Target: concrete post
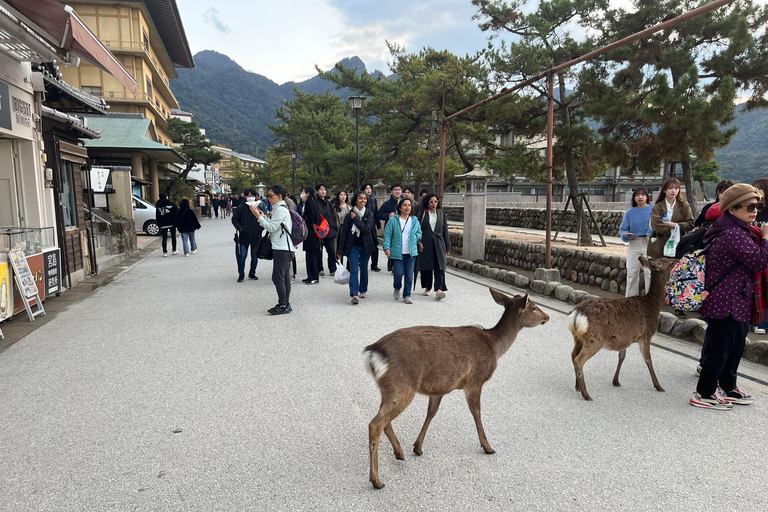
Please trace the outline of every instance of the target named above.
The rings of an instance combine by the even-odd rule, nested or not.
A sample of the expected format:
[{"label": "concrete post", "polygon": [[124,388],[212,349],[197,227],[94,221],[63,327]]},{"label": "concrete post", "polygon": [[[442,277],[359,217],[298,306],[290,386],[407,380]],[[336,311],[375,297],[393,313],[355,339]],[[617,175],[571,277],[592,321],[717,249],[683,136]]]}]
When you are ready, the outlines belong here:
[{"label": "concrete post", "polygon": [[134,220],[132,201],[132,194],[131,173],[124,170],[111,170],[113,188],[115,193],[110,196],[110,210],[129,220]]},{"label": "concrete post", "polygon": [[466,179],[466,191],[464,199],[464,214],[463,247],[462,253],[465,259],[473,260],[485,260],[485,237],[486,217],[487,183],[489,175],[476,164],[473,171],[455,177]]},{"label": "concrete post", "polygon": [[144,180],[144,174],[142,161],[142,157],[141,153],[131,153],[131,176]]},{"label": "concrete post", "polygon": [[153,158],[149,158],[149,180],[151,184],[150,187],[150,201],[155,204],[159,199],[159,180],[158,175],[157,160]]}]

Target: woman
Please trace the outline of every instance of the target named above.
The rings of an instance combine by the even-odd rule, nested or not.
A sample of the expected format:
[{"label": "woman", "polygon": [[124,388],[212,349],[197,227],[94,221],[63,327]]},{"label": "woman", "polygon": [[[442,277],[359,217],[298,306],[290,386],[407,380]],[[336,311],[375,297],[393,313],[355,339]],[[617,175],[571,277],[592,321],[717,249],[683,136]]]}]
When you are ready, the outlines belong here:
[{"label": "woman", "polygon": [[[715,193],[715,201],[704,206],[701,211],[695,222],[694,227],[698,227],[708,222],[707,215],[707,211],[713,206],[719,202],[721,194],[730,187],[734,185],[734,182],[731,180],[723,180],[716,186]],[[758,185],[753,184],[754,187]]]},{"label": "woman", "polygon": [[191,254],[197,253],[197,245],[195,239],[195,230],[200,229],[201,226],[194,212],[190,207],[189,200],[183,199],[180,203],[178,214],[177,227],[181,235],[183,246],[183,251],[185,256],[190,256],[190,244],[191,246]]},{"label": "woman", "polygon": [[630,209],[625,212],[620,228],[620,235],[622,240],[629,243],[626,260],[626,268],[627,272],[625,297],[639,296],[640,269],[644,270],[645,291],[647,295],[650,288],[650,281],[651,273],[649,268],[641,267],[638,257],[647,257],[647,240],[652,231],[650,227],[651,209],[651,196],[647,188],[640,187],[634,190]]},{"label": "woman", "polygon": [[250,206],[250,210],[258,219],[259,224],[268,232],[273,251],[273,264],[272,279],[278,295],[278,304],[267,311],[273,315],[290,313],[292,309],[290,304],[291,278],[290,268],[295,248],[291,240],[290,235],[293,225],[289,210],[283,198],[288,194],[284,188],[278,185],[273,185],[268,189],[267,196],[271,209],[268,217],[262,210],[255,206]]},{"label": "woman", "polygon": [[[335,198],[331,203],[332,208],[336,216],[337,224],[340,229],[348,213],[351,211],[352,207],[349,202],[346,191],[340,190],[335,194]],[[342,255],[342,251],[339,250],[340,244],[340,235],[336,237],[337,247],[337,253]]]},{"label": "woman", "polygon": [[306,284],[319,284],[319,264],[322,247],[321,240],[317,235],[313,227],[321,223],[320,214],[320,210],[315,198],[315,189],[312,187],[306,187],[302,190],[301,197],[304,206],[302,215],[308,228],[308,235],[306,240],[302,243],[305,254],[307,274],[307,278],[302,281]]},{"label": "woman", "polygon": [[447,259],[451,250],[447,219],[442,211],[437,195],[429,192],[422,201],[422,210],[420,221],[421,229],[423,234],[422,243],[423,248],[418,258],[419,270],[421,274],[421,284],[424,289],[423,295],[427,296],[431,295],[433,283],[433,272],[434,274],[434,284],[436,295],[436,300],[444,299],[447,288],[445,280],[445,271],[447,264]]},{"label": "woman", "polygon": [[367,200],[365,192],[359,191],[356,195],[353,209],[345,218],[340,230],[337,259],[341,259],[344,255],[348,258],[350,270],[350,277],[349,288],[352,305],[359,304],[359,298],[366,298],[368,283],[368,259],[375,249],[371,234],[375,229],[373,212],[366,208]]},{"label": "woman", "polygon": [[407,304],[412,304],[411,293],[415,260],[418,252],[422,235],[421,227],[418,221],[410,215],[413,207],[413,199],[401,198],[397,206],[397,215],[390,217],[385,226],[384,235],[384,253],[393,262],[394,280],[394,289],[393,296],[395,300],[399,300],[400,289],[403,285],[403,276],[405,280],[403,291],[403,301]]},{"label": "woman", "polygon": [[[755,221],[758,213],[757,204],[762,199],[756,188],[746,184],[737,184],[726,190],[720,198],[720,210],[724,213],[705,234],[705,243],[713,242],[707,257],[706,282],[715,282],[724,277],[718,286],[711,290],[699,312],[708,319],[707,338],[701,364],[702,368],[696,391],[690,401],[693,406],[721,410],[730,409],[733,404],[748,405],[754,402],[753,398],[736,386],[736,379],[739,363],[744,350],[746,336],[755,305],[752,273],[768,271],[768,224],[759,228],[748,225]],[[718,397],[718,386],[721,392]]]}]

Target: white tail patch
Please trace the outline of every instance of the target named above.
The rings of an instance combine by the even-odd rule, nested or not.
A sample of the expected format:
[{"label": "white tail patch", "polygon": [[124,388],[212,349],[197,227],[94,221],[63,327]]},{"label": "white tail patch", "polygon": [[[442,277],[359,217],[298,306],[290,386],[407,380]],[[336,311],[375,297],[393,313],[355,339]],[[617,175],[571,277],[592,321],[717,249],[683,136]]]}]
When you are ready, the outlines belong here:
[{"label": "white tail patch", "polygon": [[363,352],[364,364],[366,369],[377,382],[388,370],[388,363],[385,357],[378,352],[367,350]]},{"label": "white tail patch", "polygon": [[577,310],[573,310],[568,316],[566,320],[568,329],[575,335],[581,335],[587,332],[589,327],[589,322],[587,317]]}]

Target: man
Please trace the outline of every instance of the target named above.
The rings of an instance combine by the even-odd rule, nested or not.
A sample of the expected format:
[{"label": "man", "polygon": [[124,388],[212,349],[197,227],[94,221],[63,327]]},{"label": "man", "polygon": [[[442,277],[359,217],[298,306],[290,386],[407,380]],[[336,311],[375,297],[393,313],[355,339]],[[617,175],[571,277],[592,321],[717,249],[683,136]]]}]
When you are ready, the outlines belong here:
[{"label": "man", "polygon": [[378,205],[376,197],[372,193],[372,187],[371,183],[365,183],[361,186],[361,190],[365,192],[367,199],[366,208],[370,210],[373,214],[375,223],[376,230],[372,234],[376,248],[371,255],[371,270],[375,272],[380,272],[381,270],[378,266],[378,259],[379,255],[378,246],[378,230],[381,229],[381,222],[376,216],[378,209]]},{"label": "man", "polygon": [[163,256],[168,258],[167,245],[167,236],[170,229],[173,255],[177,255],[176,242],[176,220],[178,209],[174,202],[169,200],[165,192],[159,193],[159,199],[155,206],[156,208],[156,221],[161,229],[162,239],[162,244]]},{"label": "man", "polygon": [[426,189],[422,188],[419,193],[419,197],[418,200],[414,200],[414,204],[413,215],[419,218],[421,214],[424,209],[422,204],[425,196],[430,192]]},{"label": "man", "polygon": [[214,210],[215,213],[215,217],[218,218],[219,211],[220,205],[219,196],[215,195],[213,200],[212,202],[212,206]]},{"label": "man", "polygon": [[336,245],[335,241],[338,230],[338,225],[337,218],[330,201],[327,196],[327,188],[323,183],[316,185],[317,204],[319,212],[328,222],[329,226],[329,231],[325,238],[321,239],[321,248],[319,252],[319,258],[318,267],[320,276],[324,276],[322,257],[322,249],[324,246],[327,253],[329,270],[331,275],[335,274],[336,268]]},{"label": "man", "polygon": [[[397,207],[402,196],[402,189],[400,183],[393,183],[390,187],[391,195],[389,200],[385,202],[377,212],[376,219],[385,223],[392,217],[398,214]],[[393,270],[393,259],[388,259],[387,268],[389,272]]]},{"label": "man", "polygon": [[256,202],[257,192],[253,189],[246,189],[244,200],[235,211],[232,217],[232,223],[238,231],[238,242],[239,246],[238,259],[238,278],[237,282],[243,282],[244,276],[245,263],[248,255],[248,248],[250,247],[251,256],[250,269],[248,276],[250,279],[257,280],[258,278],[255,274],[258,261],[256,254],[257,249],[263,233],[263,228],[259,223],[257,218],[252,212],[247,202]]}]

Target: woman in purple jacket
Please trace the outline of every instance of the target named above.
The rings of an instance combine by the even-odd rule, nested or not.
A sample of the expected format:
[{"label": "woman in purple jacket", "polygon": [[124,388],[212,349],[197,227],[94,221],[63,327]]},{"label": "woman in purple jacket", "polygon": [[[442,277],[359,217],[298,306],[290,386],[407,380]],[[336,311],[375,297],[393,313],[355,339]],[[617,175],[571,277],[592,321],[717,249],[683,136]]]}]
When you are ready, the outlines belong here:
[{"label": "woman in purple jacket", "polygon": [[735,404],[749,406],[755,399],[736,386],[737,371],[743,352],[753,310],[753,273],[767,271],[768,261],[768,224],[759,228],[748,226],[755,221],[761,197],[756,188],[746,184],[737,184],[728,189],[720,196],[720,210],[725,213],[709,228],[704,238],[705,243],[714,242],[707,255],[706,282],[714,282],[726,275],[722,282],[712,290],[699,311],[702,316],[708,319],[707,337],[701,363],[702,368],[696,391],[690,401],[693,406],[727,411]]}]

